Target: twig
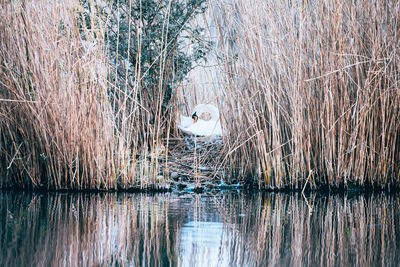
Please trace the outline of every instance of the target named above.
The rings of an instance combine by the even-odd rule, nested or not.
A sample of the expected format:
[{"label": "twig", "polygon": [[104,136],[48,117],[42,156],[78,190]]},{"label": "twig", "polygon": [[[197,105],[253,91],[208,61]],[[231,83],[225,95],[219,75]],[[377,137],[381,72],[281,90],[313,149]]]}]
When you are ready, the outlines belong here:
[{"label": "twig", "polygon": [[15,159],[17,154],[18,154],[19,150],[23,143],[21,143],[18,147],[10,163],[7,168],[7,170],[10,169],[12,164]]},{"label": "twig", "polygon": [[[187,168],[194,169],[194,167],[190,165],[186,164],[183,163],[172,159],[168,159],[167,161],[169,162],[172,162],[180,165]],[[217,171],[217,169],[213,169],[204,167],[199,167],[198,169],[202,171]],[[166,161],[164,158],[158,158],[158,160],[162,161]]]},{"label": "twig", "polygon": [[305,184],[302,190],[302,194],[304,195],[304,192],[307,185],[310,177],[312,175],[312,171],[311,169],[309,176],[308,176]]}]

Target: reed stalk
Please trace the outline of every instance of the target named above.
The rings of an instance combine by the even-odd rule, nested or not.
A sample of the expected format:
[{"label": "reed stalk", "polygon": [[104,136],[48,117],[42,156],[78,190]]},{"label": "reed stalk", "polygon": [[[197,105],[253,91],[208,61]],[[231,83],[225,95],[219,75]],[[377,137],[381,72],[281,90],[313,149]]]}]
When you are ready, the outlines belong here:
[{"label": "reed stalk", "polygon": [[399,82],[400,50],[400,25],[399,21],[400,5],[398,1],[364,1],[360,3],[352,1],[260,1],[227,0],[213,2],[214,18],[219,38],[216,49],[225,88],[221,96],[223,123],[226,127],[226,163],[235,175],[256,182],[259,187],[276,188],[288,187],[302,189],[307,179],[311,188],[327,185],[333,187],[353,185],[385,187],[397,186],[400,173],[400,120],[399,116],[400,100]]},{"label": "reed stalk", "polygon": [[[84,6],[78,1],[63,1],[51,2],[40,0],[38,1],[2,1],[0,27],[0,187],[44,188],[49,189],[113,189],[152,186],[158,184],[158,157],[163,152],[161,139],[172,120],[170,113],[161,115],[161,105],[165,91],[161,89],[150,102],[143,95],[142,75],[134,75],[135,79],[128,84],[127,67],[123,75],[111,75],[118,72],[115,64],[110,64],[111,59],[105,36],[108,20],[97,10],[94,1],[86,1],[89,5]],[[148,116],[150,107],[155,117]],[[165,67],[165,62],[160,61],[160,68]],[[138,66],[132,71],[139,71]]]}]

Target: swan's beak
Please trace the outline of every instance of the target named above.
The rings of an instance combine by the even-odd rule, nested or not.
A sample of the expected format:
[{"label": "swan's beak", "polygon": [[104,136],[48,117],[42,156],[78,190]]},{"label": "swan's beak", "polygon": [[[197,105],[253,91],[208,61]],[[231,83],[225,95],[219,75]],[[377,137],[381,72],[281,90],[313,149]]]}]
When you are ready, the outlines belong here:
[{"label": "swan's beak", "polygon": [[196,123],[198,119],[198,117],[196,113],[196,112],[192,115],[192,119],[195,121],[192,123]]}]

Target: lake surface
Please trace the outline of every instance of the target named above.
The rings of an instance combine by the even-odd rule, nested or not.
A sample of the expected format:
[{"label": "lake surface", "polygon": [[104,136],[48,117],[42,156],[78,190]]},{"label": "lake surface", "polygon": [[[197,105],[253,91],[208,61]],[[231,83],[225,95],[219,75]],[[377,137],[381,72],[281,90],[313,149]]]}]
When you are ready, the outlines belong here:
[{"label": "lake surface", "polygon": [[304,197],[300,194],[249,194],[226,192],[215,194],[134,194],[120,193],[116,194],[50,193],[42,194],[32,193],[0,192],[0,266],[209,266],[273,266],[277,265],[292,266],[318,265],[327,266],[398,266],[400,262],[400,196],[379,194],[358,196],[323,196],[311,195]]}]

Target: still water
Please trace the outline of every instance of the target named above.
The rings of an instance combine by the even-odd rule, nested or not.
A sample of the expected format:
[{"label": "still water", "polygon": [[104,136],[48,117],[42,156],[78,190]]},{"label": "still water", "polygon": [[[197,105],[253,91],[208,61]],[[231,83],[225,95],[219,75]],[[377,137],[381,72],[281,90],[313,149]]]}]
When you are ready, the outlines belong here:
[{"label": "still water", "polygon": [[34,194],[8,192],[0,192],[0,266],[209,266],[273,266],[277,265],[292,266],[317,265],[328,266],[398,266],[400,262],[400,196],[393,195],[333,196],[321,196],[313,195],[305,197],[299,194],[244,194],[240,193],[196,194],[160,194],[156,195],[140,194],[67,194],[60,193]]}]

